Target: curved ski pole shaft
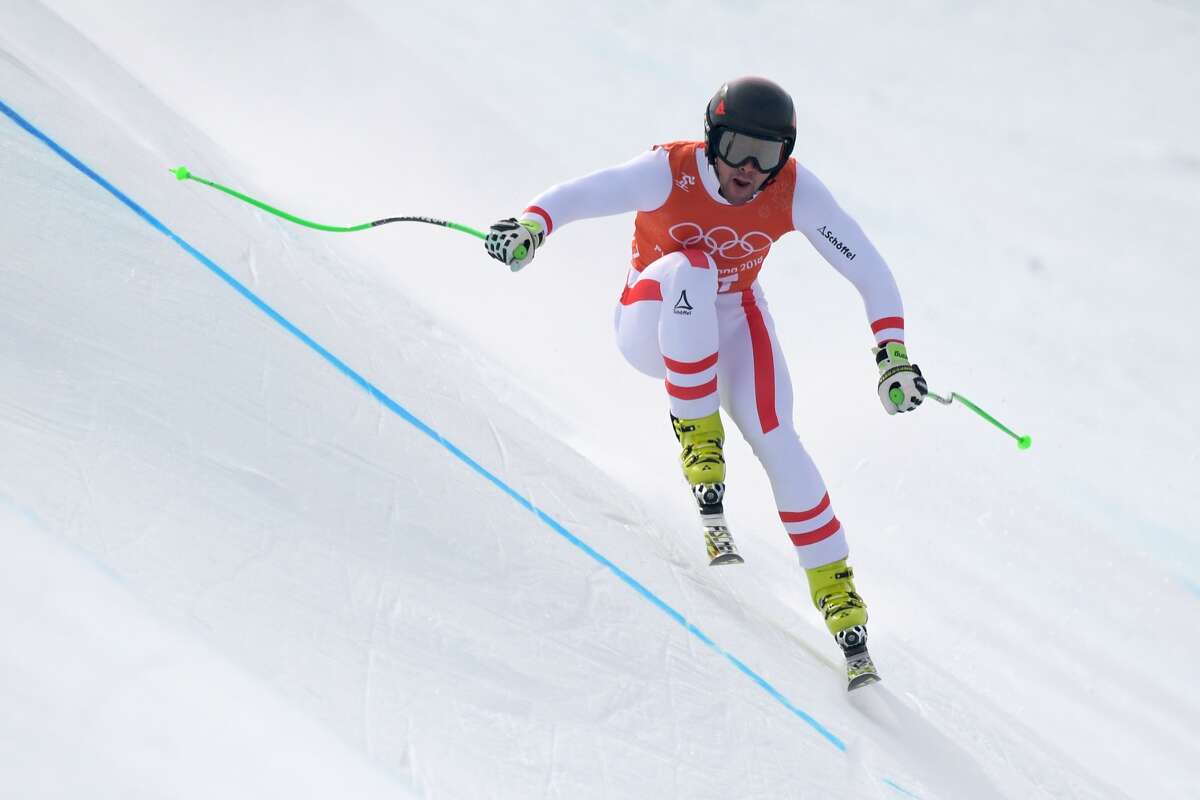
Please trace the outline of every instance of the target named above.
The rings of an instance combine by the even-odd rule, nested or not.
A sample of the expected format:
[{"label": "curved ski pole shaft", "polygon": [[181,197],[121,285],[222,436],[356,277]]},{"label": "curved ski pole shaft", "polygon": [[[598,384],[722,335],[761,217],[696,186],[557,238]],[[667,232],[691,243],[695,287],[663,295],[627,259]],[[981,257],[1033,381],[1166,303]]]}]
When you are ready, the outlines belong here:
[{"label": "curved ski pole shaft", "polygon": [[[179,181],[192,180],[215,189],[269,213],[299,225],[318,230],[330,232],[355,232],[395,222],[419,222],[437,225],[472,235],[480,239],[486,239],[487,234],[471,227],[450,221],[421,216],[412,216],[390,217],[351,226],[333,226],[315,222],[298,217],[214,181],[192,174],[185,166],[169,170]],[[525,254],[521,253],[516,255],[520,259]]]},{"label": "curved ski pole shaft", "polygon": [[964,396],[952,391],[947,399],[933,392],[929,391],[927,396],[944,405],[951,405],[956,398],[963,405],[1017,441],[1018,447],[1022,449],[1028,449],[1031,445],[1031,437],[1027,435],[1022,436],[1014,432]]}]

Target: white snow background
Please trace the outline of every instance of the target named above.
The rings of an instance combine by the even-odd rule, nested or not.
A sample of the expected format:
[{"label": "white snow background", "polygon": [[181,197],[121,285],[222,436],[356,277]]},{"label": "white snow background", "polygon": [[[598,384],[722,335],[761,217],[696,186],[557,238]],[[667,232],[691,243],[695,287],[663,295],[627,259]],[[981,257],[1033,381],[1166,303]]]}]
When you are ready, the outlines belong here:
[{"label": "white snow background", "polygon": [[[395,414],[180,247],[7,117],[0,120],[0,791],[11,797],[1086,798],[1196,797],[1200,575],[1194,304],[1200,290],[1200,6],[1193,2],[821,3],[462,3],[0,0],[0,100],[80,159],[314,340],[714,640],[714,649],[427,434]],[[857,294],[797,235],[775,247],[762,277],[797,387],[797,424],[846,526],[884,683],[850,698],[757,464],[731,435],[729,515],[747,564],[708,569],[657,384],[625,367],[611,340],[611,314],[628,259],[628,215],[565,226],[517,276],[486,257],[478,240],[434,226],[396,225],[345,236],[301,229],[166,172],[179,164],[305,217],[340,225],[415,213],[486,227],[553,183],[629,158],[655,142],[700,137],[703,104],[724,79],[751,72],[775,78],[799,101],[798,158],[828,183],[890,262],[905,299],[909,349],[937,391],[963,393],[1035,441],[1027,453],[961,407],[888,418],[877,405],[867,326]]]}]

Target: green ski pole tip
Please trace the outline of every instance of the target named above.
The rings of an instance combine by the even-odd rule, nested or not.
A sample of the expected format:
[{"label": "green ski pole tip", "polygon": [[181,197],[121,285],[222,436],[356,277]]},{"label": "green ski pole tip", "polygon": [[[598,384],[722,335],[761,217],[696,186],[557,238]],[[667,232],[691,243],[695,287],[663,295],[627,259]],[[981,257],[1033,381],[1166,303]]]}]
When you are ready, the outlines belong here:
[{"label": "green ski pole tip", "polygon": [[191,175],[188,169],[184,166],[181,166],[175,169],[169,169],[176,178],[181,181],[189,179]]},{"label": "green ski pole tip", "polygon": [[1019,449],[1025,450],[1031,448],[1031,437],[1027,435],[1019,437],[1018,441],[1018,445]]}]

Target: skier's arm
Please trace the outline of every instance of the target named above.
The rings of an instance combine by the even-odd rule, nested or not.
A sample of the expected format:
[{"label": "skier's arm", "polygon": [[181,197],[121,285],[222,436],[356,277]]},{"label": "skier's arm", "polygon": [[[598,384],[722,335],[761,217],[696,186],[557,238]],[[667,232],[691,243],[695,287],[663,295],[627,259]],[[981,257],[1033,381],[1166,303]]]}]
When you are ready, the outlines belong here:
[{"label": "skier's arm", "polygon": [[672,182],[667,150],[654,148],[623,164],[600,170],[576,179],[553,186],[532,200],[521,218],[539,222],[548,235],[565,225],[577,220],[635,211],[651,211],[665,203],[670,193]]},{"label": "skier's arm", "polygon": [[793,203],[793,223],[832,266],[853,283],[863,299],[869,322],[877,344],[875,355],[880,374],[876,391],[884,408],[889,414],[911,411],[920,406],[928,391],[927,384],[918,366],[909,362],[904,341],[903,307],[898,289],[888,266],[858,225],[836,202],[826,187],[808,171],[798,166],[796,188]]},{"label": "skier's arm", "polygon": [[617,214],[632,211],[651,211],[665,203],[672,187],[672,180],[668,152],[657,147],[621,165],[601,170],[550,188],[535,198],[519,218],[509,218],[492,225],[485,241],[485,247],[490,256],[508,265],[515,272],[531,262],[537,249],[554,230],[576,220]]},{"label": "skier's arm", "polygon": [[877,343],[881,345],[888,341],[904,342],[903,308],[899,291],[891,272],[886,263],[859,226],[838,204],[830,192],[818,178],[798,164],[797,180],[793,204],[793,221],[795,228],[803,233],[826,261],[853,284],[863,299],[868,319]]}]

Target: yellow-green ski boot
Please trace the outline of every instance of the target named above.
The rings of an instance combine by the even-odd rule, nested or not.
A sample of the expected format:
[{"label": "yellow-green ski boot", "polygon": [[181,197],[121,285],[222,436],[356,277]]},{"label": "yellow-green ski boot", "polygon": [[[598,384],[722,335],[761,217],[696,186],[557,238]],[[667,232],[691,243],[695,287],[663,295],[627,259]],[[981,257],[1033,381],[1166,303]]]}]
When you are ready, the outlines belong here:
[{"label": "yellow-green ski boot", "polygon": [[826,625],[841,648],[846,659],[848,690],[853,690],[881,680],[867,650],[867,612],[865,603],[856,591],[853,580],[853,570],[843,559],[826,565],[806,570],[812,600],[816,608],[823,614]]},{"label": "yellow-green ski boot", "polygon": [[724,516],[723,501],[725,486],[725,462],[723,454],[724,432],[719,410],[710,415],[699,419],[681,419],[672,415],[671,419],[676,436],[682,448],[680,460],[684,475],[698,504],[703,526],[707,553],[710,559],[710,566],[743,563],[743,559],[738,553]]},{"label": "yellow-green ski boot", "polygon": [[[699,419],[681,419],[671,415],[672,422],[676,437],[682,447],[680,461],[686,479],[691,486],[712,485],[723,485],[725,478],[725,462],[723,454],[724,432],[719,410],[710,415]],[[714,502],[721,502],[718,496]]]}]

